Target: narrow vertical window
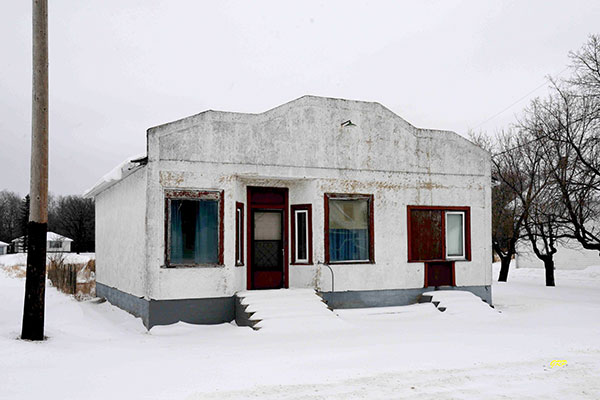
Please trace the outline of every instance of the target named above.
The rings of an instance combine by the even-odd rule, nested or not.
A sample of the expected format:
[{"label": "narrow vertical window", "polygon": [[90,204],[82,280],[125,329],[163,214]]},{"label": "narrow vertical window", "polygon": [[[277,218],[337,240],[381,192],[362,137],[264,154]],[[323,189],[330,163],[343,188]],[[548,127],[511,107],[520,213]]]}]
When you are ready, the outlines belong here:
[{"label": "narrow vertical window", "polygon": [[292,263],[297,264],[312,264],[312,208],[310,204],[306,204],[302,205],[291,205],[292,213]]},{"label": "narrow vertical window", "polygon": [[454,212],[446,211],[446,258],[465,258],[464,223],[464,212]]},{"label": "narrow vertical window", "polygon": [[303,210],[296,210],[295,213],[296,220],[295,223],[295,238],[296,262],[308,262],[308,256],[307,245],[308,241],[307,218],[307,211]]},{"label": "narrow vertical window", "polygon": [[244,265],[244,207],[243,203],[238,202],[236,205],[236,265],[240,266]]}]

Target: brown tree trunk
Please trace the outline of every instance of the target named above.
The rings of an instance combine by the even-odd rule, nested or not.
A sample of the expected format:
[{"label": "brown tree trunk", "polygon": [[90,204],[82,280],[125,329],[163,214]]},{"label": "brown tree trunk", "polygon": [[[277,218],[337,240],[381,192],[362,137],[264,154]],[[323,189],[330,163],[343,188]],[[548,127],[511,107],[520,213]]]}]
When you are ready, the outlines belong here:
[{"label": "brown tree trunk", "polygon": [[510,255],[505,257],[500,257],[501,261],[501,265],[500,272],[498,280],[500,282],[506,282],[507,280],[511,259]]},{"label": "brown tree trunk", "polygon": [[552,258],[549,258],[544,260],[546,286],[555,286],[554,271],[554,262]]}]

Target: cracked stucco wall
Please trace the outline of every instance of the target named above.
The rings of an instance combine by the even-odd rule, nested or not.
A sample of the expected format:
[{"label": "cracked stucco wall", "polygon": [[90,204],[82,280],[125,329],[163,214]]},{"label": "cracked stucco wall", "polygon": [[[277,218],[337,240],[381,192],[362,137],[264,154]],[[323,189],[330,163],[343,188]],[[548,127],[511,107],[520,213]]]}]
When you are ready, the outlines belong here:
[{"label": "cracked stucco wall", "polygon": [[[491,285],[491,202],[489,154],[455,133],[418,129],[379,104],[306,96],[261,114],[246,114],[209,111],[148,130],[148,153],[145,219],[146,240],[145,245],[146,297],[156,299],[166,299],[228,296],[246,288],[246,266],[235,266],[235,201],[245,203],[247,185],[288,187],[290,204],[313,204],[313,266],[290,266],[290,287],[312,287],[331,290],[331,273],[321,263],[324,259],[324,228],[323,192],[374,194],[375,265],[332,265],[335,275],[335,290],[367,290],[423,287],[423,263],[407,263],[406,205],[471,206],[472,262],[456,262],[456,285]],[[224,267],[164,269],[164,190],[174,188],[225,191]],[[341,123],[350,119],[356,126],[342,128]]]}]

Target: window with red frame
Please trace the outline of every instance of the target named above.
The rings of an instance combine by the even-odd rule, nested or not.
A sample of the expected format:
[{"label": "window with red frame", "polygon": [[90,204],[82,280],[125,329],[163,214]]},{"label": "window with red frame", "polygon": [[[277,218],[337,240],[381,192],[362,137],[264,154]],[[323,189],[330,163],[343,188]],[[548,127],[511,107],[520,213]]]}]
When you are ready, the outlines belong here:
[{"label": "window with red frame", "polygon": [[302,204],[300,205],[292,205],[291,208],[292,213],[291,230],[292,238],[291,242],[292,246],[292,264],[312,264],[312,208],[311,204]]},{"label": "window with red frame", "polygon": [[236,258],[236,266],[244,266],[244,204],[236,201],[236,240],[235,242],[236,246],[235,250]]},{"label": "window with red frame", "polygon": [[470,238],[470,207],[443,207],[421,206],[408,206],[408,262],[435,261],[458,261],[471,259]]}]

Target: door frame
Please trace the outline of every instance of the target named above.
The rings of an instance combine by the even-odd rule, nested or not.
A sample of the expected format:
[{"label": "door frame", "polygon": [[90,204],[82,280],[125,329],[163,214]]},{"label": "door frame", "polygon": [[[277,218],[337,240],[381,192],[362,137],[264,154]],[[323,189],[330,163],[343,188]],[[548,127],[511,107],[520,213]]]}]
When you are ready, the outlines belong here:
[{"label": "door frame", "polygon": [[[247,290],[255,290],[252,286],[252,220],[253,210],[282,210],[283,226],[283,288],[289,288],[289,198],[289,192],[288,188],[282,187],[247,186],[247,208],[248,206],[247,219]],[[284,203],[273,204],[253,202],[252,196],[253,192],[280,192],[284,198]]]}]

